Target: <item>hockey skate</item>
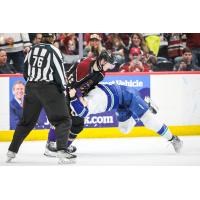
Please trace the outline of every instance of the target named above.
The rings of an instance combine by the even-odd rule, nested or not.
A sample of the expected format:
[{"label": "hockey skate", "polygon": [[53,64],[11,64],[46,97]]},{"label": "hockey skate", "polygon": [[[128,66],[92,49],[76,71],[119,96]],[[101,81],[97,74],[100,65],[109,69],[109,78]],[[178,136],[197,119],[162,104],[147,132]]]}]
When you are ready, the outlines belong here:
[{"label": "hockey skate", "polygon": [[67,149],[69,153],[73,153],[76,152],[77,148],[75,146],[71,145],[67,147]]},{"label": "hockey skate", "polygon": [[[47,142],[45,149],[44,155],[50,157],[56,157],[57,153],[56,142]],[[74,153],[77,149],[75,146],[71,145],[68,147],[67,146],[67,151],[70,153]]]},{"label": "hockey skate", "polygon": [[67,150],[59,150],[61,151],[57,151],[58,164],[71,164],[75,163],[75,159],[77,156],[68,152]]},{"label": "hockey skate", "polygon": [[176,152],[176,153],[180,153],[181,149],[182,149],[183,143],[177,136],[173,136],[173,137],[170,141],[169,139],[170,142],[173,146]]},{"label": "hockey skate", "polygon": [[57,153],[56,142],[47,142],[45,149],[44,155],[50,157],[56,157]]},{"label": "hockey skate", "polygon": [[10,161],[16,157],[16,153],[11,151],[8,151],[7,154],[7,160],[6,161],[7,163],[12,162]]}]

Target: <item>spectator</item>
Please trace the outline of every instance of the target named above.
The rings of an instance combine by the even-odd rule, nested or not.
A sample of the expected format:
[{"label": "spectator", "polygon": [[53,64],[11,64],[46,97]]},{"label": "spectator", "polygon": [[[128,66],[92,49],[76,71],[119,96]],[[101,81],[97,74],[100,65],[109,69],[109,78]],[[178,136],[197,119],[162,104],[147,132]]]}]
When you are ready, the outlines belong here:
[{"label": "spectator", "polygon": [[35,39],[36,33],[28,33],[29,37],[30,43],[33,43],[34,39]]},{"label": "spectator", "polygon": [[25,33],[0,33],[1,43],[0,42],[0,47],[5,50],[6,50],[8,58],[8,60],[9,64],[12,59],[13,65],[16,71],[21,73],[23,72],[24,64],[24,53],[26,53],[31,49],[29,48],[31,44],[29,39],[29,35]]},{"label": "spectator", "polygon": [[171,33],[167,35],[168,39],[168,58],[170,58],[174,63],[179,62],[182,55],[183,50],[186,46],[185,41],[185,35],[180,33]]},{"label": "spectator", "polygon": [[120,33],[118,34],[123,43],[124,47],[124,52],[125,62],[128,62],[129,60],[129,50],[131,43],[131,34],[129,33],[130,34],[126,33]]},{"label": "spectator", "polygon": [[106,42],[105,40],[105,45],[104,45],[107,51],[108,50],[112,51],[112,46],[114,34],[113,33],[109,33],[108,35],[107,33]]},{"label": "spectator", "polygon": [[35,45],[41,43],[42,39],[42,33],[37,33],[36,32],[35,37],[33,41],[34,46]]},{"label": "spectator", "polygon": [[122,41],[118,35],[117,34],[113,36],[112,39],[112,50],[111,50],[112,52],[115,56],[115,60],[120,66],[125,60],[124,51],[125,47]]},{"label": "spectator", "polygon": [[146,54],[150,52],[149,51],[145,43],[144,36],[143,38],[142,34],[138,33],[133,33],[131,37],[131,48],[134,47],[142,49],[140,50],[142,51]]},{"label": "spectator", "polygon": [[175,63],[174,70],[175,71],[200,71],[200,67],[198,67],[194,64],[192,62],[192,51],[188,48],[184,48],[183,51],[182,58],[176,65]]},{"label": "spectator", "polygon": [[168,58],[168,42],[167,38],[168,34],[162,33],[160,35],[160,45],[159,49],[158,54],[157,56],[161,58],[166,58],[162,60],[167,60]]},{"label": "spectator", "polygon": [[150,71],[150,70],[149,66],[144,64],[142,61],[142,53],[140,49],[138,48],[133,47],[130,49],[130,53],[129,55],[130,61],[127,63],[121,65],[119,71],[122,72],[146,72]]},{"label": "spectator", "polygon": [[25,84],[21,81],[17,81],[13,84],[12,91],[13,95],[13,99],[10,102],[10,129],[13,130],[15,129],[17,124],[22,116],[23,100],[25,92]]},{"label": "spectator", "polygon": [[63,46],[62,46],[63,48],[61,49],[62,53],[66,54],[67,55],[77,55],[78,53],[77,44],[77,40],[74,36],[70,35],[69,35],[65,37],[62,42],[63,42]]},{"label": "spectator", "polygon": [[186,36],[187,38],[186,43],[187,47],[189,47],[191,49],[192,53],[193,64],[198,65],[196,66],[200,67],[200,33],[187,33]]},{"label": "spectator", "polygon": [[156,64],[157,58],[151,51],[149,51],[148,47],[147,47],[143,36],[141,35],[143,34],[137,33],[133,33],[131,38],[132,44],[131,43],[131,48],[134,47],[139,48],[141,51],[143,56],[142,61],[145,66],[148,66],[149,70],[150,69]]},{"label": "spectator", "polygon": [[90,36],[90,40],[88,45],[84,48],[83,55],[85,57],[95,57],[99,55],[100,53],[104,48],[102,46],[101,41],[101,37],[97,34],[91,34]]},{"label": "spectator", "polygon": [[127,33],[119,33],[118,35],[122,41],[125,47],[125,48],[129,48],[129,47],[131,43],[131,38],[130,37],[131,35]]},{"label": "spectator", "polygon": [[16,71],[7,61],[7,54],[5,50],[0,49],[0,74],[11,74],[16,73]]},{"label": "spectator", "polygon": [[66,34],[64,37],[63,35],[61,41],[61,45],[60,49],[62,53],[64,60],[65,64],[74,64],[78,59],[79,61],[78,48],[78,43],[77,38],[75,34]]},{"label": "spectator", "polygon": [[123,46],[124,50],[127,50],[124,53],[129,50],[131,44],[131,40],[129,36],[129,34],[125,33],[108,33],[106,36],[105,34],[106,38],[104,43],[106,43],[102,46],[106,46],[104,47],[108,50],[112,50],[112,48],[113,38],[118,37],[120,39]]},{"label": "spectator", "polygon": [[[93,33],[84,33],[83,36],[83,47],[85,47],[89,45],[91,35],[95,34]],[[104,47],[104,44],[107,40],[107,34],[103,33],[98,33],[99,37],[100,35],[101,41],[101,43]]]},{"label": "spectator", "polygon": [[83,47],[86,47],[89,43],[90,39],[90,35],[92,34],[89,33],[84,33],[83,38]]}]

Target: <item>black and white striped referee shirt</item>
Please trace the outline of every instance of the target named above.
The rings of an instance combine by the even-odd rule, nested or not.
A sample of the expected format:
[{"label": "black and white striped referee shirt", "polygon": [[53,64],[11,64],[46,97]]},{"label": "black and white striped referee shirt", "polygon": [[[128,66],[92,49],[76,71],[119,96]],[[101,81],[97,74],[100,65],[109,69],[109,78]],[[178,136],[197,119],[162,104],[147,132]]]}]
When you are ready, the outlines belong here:
[{"label": "black and white striped referee shirt", "polygon": [[54,82],[60,89],[64,91],[65,90],[67,85],[66,81],[66,77],[64,69],[63,60],[62,56],[60,52],[57,48],[50,44],[46,44],[40,43],[42,44],[35,45],[31,48],[30,52],[27,55],[24,62],[25,63],[24,70],[24,77],[26,81],[30,81],[39,82],[43,81],[48,82]]}]

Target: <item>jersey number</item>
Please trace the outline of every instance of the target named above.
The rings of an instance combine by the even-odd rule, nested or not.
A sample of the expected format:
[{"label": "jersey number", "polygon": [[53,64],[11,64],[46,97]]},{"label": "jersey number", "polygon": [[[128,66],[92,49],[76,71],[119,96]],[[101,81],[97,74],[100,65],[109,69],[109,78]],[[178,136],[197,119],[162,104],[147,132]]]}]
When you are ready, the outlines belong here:
[{"label": "jersey number", "polygon": [[33,56],[34,61],[33,66],[35,66],[37,62],[37,66],[40,68],[42,67],[43,60],[44,58],[43,57]]}]

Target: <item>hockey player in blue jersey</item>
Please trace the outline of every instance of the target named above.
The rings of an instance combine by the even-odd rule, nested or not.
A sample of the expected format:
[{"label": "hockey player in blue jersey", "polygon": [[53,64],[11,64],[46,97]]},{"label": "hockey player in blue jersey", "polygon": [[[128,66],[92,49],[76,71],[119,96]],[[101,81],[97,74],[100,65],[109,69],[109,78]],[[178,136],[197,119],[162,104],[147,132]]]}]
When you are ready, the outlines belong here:
[{"label": "hockey player in blue jersey", "polygon": [[183,142],[176,136],[174,136],[166,125],[159,120],[157,116],[150,111],[149,106],[140,96],[137,90],[131,87],[125,86],[114,85],[102,84],[98,84],[95,88],[88,93],[85,97],[77,97],[75,89],[70,90],[70,95],[72,99],[70,105],[74,113],[78,116],[84,118],[90,114],[94,114],[101,113],[107,111],[115,111],[116,113],[119,124],[119,128],[122,132],[127,133],[134,127],[136,123],[135,118],[136,117],[143,123],[145,127],[150,129],[156,132],[156,133],[170,141],[174,148],[177,153],[179,153],[182,147]]},{"label": "hockey player in blue jersey", "polygon": [[[167,139],[173,146],[176,152],[179,153],[182,147],[182,141],[178,137],[173,135],[167,126],[159,120],[157,115],[155,115],[155,109],[152,113],[152,107],[147,104],[147,102],[142,99],[138,91],[131,87],[125,86],[113,85],[103,84],[99,84],[84,97],[80,97],[75,89],[70,90],[71,103],[70,104],[71,108],[73,111],[75,116],[78,116],[84,118],[91,114],[96,114],[101,113],[107,111],[115,111],[116,113],[119,124],[118,127],[123,133],[129,133],[135,125],[138,120],[142,121],[145,127],[150,129],[154,131],[161,136]],[[55,156],[55,152],[48,151],[49,156]]]}]

